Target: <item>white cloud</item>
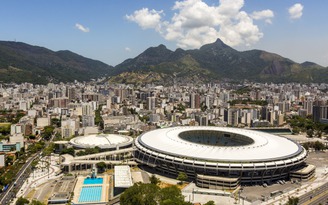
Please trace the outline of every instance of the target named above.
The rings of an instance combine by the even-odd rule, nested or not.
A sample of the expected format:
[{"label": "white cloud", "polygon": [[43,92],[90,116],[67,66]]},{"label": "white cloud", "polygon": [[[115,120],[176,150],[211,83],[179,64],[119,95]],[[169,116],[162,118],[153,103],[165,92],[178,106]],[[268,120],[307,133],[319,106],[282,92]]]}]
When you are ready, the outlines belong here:
[{"label": "white cloud", "polygon": [[272,10],[268,9],[260,11],[254,11],[251,15],[252,18],[256,20],[265,20],[265,22],[271,24],[272,22],[272,20],[271,20],[274,16],[274,12]]},{"label": "white cloud", "polygon": [[76,28],[83,32],[89,32],[90,30],[90,29],[78,23],[75,24],[75,28]]},{"label": "white cloud", "polygon": [[266,10],[260,11],[251,15],[242,10],[244,4],[244,0],[220,0],[219,5],[209,5],[201,0],[181,0],[176,2],[172,8],[174,15],[168,20],[165,21],[161,19],[163,11],[149,10],[147,7],[136,11],[130,15],[126,15],[126,18],[131,21],[136,22],[141,28],[145,29],[149,28],[154,29],[163,37],[167,40],[176,42],[177,46],[184,48],[198,48],[205,44],[214,42],[218,37],[227,44],[231,46],[242,45],[250,45],[255,43],[263,37],[263,33],[259,30],[258,26],[254,24],[253,19],[263,19],[269,23],[274,16],[272,10]]},{"label": "white cloud", "polygon": [[127,47],[125,47],[125,51],[130,52],[131,52],[131,48]]},{"label": "white cloud", "polygon": [[159,27],[161,20],[161,15],[163,12],[164,11],[159,11],[153,10],[155,9],[150,10],[147,8],[143,8],[141,9],[136,11],[131,15],[126,15],[126,19],[135,22],[143,29],[148,29],[150,28],[159,29]]},{"label": "white cloud", "polygon": [[301,18],[302,14],[303,14],[303,10],[304,6],[301,4],[299,3],[297,3],[295,4],[288,9],[289,14],[291,19],[297,19]]}]

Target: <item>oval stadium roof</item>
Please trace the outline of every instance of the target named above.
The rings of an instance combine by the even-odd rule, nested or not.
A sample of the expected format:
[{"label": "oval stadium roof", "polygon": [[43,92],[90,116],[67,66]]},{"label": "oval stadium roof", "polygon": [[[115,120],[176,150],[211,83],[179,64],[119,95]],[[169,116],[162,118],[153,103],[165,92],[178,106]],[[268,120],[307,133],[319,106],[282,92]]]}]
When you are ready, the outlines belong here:
[{"label": "oval stadium roof", "polygon": [[[160,129],[155,130],[145,133],[138,137],[138,143],[144,147],[157,153],[189,159],[195,159],[218,162],[218,161],[227,162],[264,162],[287,159],[295,156],[301,153],[303,149],[300,145],[286,138],[262,132],[236,128],[218,127],[209,127],[211,126],[204,127],[200,126],[198,127],[176,127]],[[246,145],[238,146],[220,146],[201,144],[185,140],[178,135],[181,133],[187,131],[194,131],[216,131],[231,134],[236,134],[240,136],[244,136],[252,139],[254,142]]]}]

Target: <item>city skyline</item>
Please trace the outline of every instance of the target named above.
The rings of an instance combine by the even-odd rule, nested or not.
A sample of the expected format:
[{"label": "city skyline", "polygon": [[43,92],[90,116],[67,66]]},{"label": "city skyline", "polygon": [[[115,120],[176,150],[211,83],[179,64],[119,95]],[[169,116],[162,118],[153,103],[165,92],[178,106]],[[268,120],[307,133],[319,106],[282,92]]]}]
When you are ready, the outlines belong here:
[{"label": "city skyline", "polygon": [[240,51],[244,50],[259,49],[279,54],[296,62],[312,61],[323,66],[328,66],[328,39],[327,34],[328,28],[323,20],[328,16],[322,9],[326,8],[327,2],[320,0],[315,4],[309,0],[291,1],[262,1],[238,0],[234,1],[224,0],[213,0],[149,1],[99,1],[95,2],[87,1],[67,1],[46,2],[35,0],[26,2],[13,0],[2,2],[0,9],[0,24],[2,28],[0,34],[0,40],[11,41],[17,41],[48,48],[55,51],[62,50],[70,50],[86,57],[102,61],[114,66],[129,58],[133,58],[149,47],[163,44],[173,51],[177,48],[190,49],[198,48],[203,45],[215,41],[218,37],[227,44]]}]

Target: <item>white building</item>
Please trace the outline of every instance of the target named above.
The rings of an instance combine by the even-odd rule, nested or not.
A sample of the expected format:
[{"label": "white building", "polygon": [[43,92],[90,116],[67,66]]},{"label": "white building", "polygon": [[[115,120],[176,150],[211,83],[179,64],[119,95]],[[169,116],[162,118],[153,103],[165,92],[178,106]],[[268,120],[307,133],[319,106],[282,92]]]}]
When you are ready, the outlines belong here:
[{"label": "white building", "polygon": [[0,167],[4,167],[5,165],[5,154],[1,154],[0,157]]},{"label": "white building", "polygon": [[41,117],[37,118],[37,127],[43,127],[51,125],[50,124],[50,118],[48,117]]},{"label": "white building", "polygon": [[62,121],[61,124],[61,130],[62,134],[61,132],[63,138],[70,137],[75,135],[75,132],[77,129],[78,128],[76,119],[67,119],[69,120]]}]

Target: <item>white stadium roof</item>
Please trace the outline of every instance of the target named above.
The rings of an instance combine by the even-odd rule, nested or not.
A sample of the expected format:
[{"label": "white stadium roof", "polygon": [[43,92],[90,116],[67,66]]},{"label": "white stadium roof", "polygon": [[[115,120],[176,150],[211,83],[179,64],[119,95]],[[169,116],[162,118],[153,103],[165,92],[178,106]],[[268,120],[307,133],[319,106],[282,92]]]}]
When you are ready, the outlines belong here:
[{"label": "white stadium roof", "polygon": [[76,137],[70,140],[70,143],[74,146],[80,148],[93,148],[97,146],[103,149],[113,148],[125,146],[132,144],[133,140],[131,137],[123,135],[109,134],[100,134],[98,135],[92,135]]},{"label": "white stadium roof", "polygon": [[[208,161],[237,162],[265,162],[279,160],[285,160],[294,157],[303,151],[302,147],[298,144],[286,138],[262,132],[244,129],[221,127],[204,127],[200,126],[198,127],[176,127],[153,130],[142,135],[138,138],[137,144],[141,144],[145,148],[154,151],[154,154],[163,154],[179,158],[196,159]],[[252,139],[254,142],[247,145],[235,146],[223,146],[207,145],[193,142],[182,139],[179,134],[188,131],[216,131],[226,133],[236,134],[240,136],[244,136]]]}]

